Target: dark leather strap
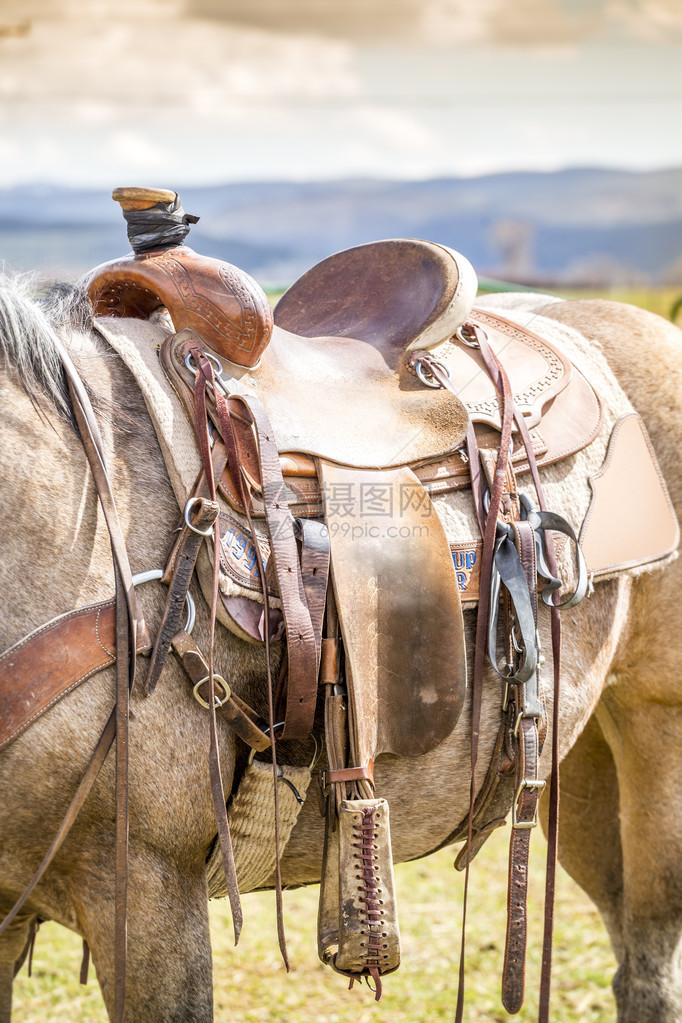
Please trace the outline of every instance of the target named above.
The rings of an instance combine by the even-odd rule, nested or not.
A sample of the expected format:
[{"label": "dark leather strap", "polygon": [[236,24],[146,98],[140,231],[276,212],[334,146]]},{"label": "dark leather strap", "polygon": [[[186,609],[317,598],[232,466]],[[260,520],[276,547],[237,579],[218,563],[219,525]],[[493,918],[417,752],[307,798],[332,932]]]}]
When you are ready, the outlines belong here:
[{"label": "dark leather strap", "polygon": [[[217,675],[214,679],[214,695],[217,713],[249,747],[259,752],[268,749],[271,744],[269,737],[262,729],[265,723],[254,710],[232,693],[226,681],[221,679],[216,690],[215,684],[219,677]],[[173,637],[172,645],[192,683],[195,697],[204,705],[208,706],[209,664],[191,636],[182,629]]]},{"label": "dark leather strap", "polygon": [[113,493],[104,461],[102,442],[94,411],[80,379],[69,360],[65,362],[62,354],[74,412],[85,453],[90,466],[109,533],[115,570],[116,598],[116,704],[115,709],[116,735],[115,880],[115,981],[114,1016],[117,1023],[123,1023],[125,1011],[127,943],[128,842],[129,838],[128,739],[129,701],[135,678],[137,603],[125,542],[119,522]]},{"label": "dark leather strap", "polygon": [[219,511],[218,503],[194,494],[194,505],[189,509],[189,521],[184,522],[169,559],[168,590],[164,611],[158,630],[144,687],[145,695],[149,696],[154,690],[162,671],[174,636],[178,631],[189,587],[200,548],[208,532],[211,532]]},{"label": "dark leather strap", "polygon": [[527,922],[528,869],[531,831],[537,821],[537,808],[540,790],[537,786],[538,740],[537,722],[531,718],[522,718],[520,722],[517,764],[517,794],[513,808],[514,816],[510,839],[508,896],[507,901],[507,926],[502,985],[502,1002],[508,1013],[514,1014],[520,1011],[524,999]]},{"label": "dark leather strap", "polygon": [[[209,621],[208,703],[209,721],[209,767],[210,785],[227,891],[232,914],[235,944],[238,942],[243,922],[243,917],[228,819],[219,753],[217,732],[213,657],[214,651],[216,613],[219,584],[220,540],[220,519],[218,515],[214,523],[214,553],[213,582]],[[216,503],[216,490],[207,415],[207,387],[209,383],[215,388],[215,384],[212,366],[198,345],[195,350],[195,362],[197,369],[194,393],[195,423],[205,479],[208,483],[210,500]]]},{"label": "dark leather strap", "polygon": [[[506,941],[502,980],[502,1002],[509,1013],[517,1013],[522,1006],[524,993],[527,926],[528,861],[530,846],[530,829],[535,826],[540,786],[537,775],[539,753],[538,734],[538,719],[542,713],[537,690],[537,666],[533,665],[533,673],[523,678],[515,664],[512,675],[514,694],[513,702],[516,721],[514,730],[516,773],[516,794],[512,809],[512,828],[510,840]],[[531,611],[531,621],[524,627],[531,630],[534,636],[537,625],[537,574],[534,531],[528,522],[515,522],[512,528],[515,535],[519,561],[525,582]],[[517,658],[525,663],[524,651]],[[514,626],[520,628],[519,623],[514,620]]]}]

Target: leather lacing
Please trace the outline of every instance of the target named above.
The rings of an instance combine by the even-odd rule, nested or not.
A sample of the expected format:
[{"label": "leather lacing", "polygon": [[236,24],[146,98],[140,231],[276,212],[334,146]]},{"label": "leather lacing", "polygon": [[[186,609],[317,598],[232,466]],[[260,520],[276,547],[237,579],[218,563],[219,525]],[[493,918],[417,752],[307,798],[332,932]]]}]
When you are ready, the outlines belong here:
[{"label": "leather lacing", "polygon": [[[364,808],[361,819],[358,814],[358,823],[353,825],[354,839],[353,846],[357,851],[354,855],[357,870],[356,877],[359,882],[360,902],[364,904],[362,935],[367,937],[367,941],[361,943],[365,967],[375,984],[375,999],[379,1001],[382,994],[380,971],[388,966],[388,944],[384,941],[388,934],[383,930],[385,912],[383,908],[381,881],[376,865],[377,860],[376,851],[377,824],[380,814],[373,808]],[[351,978],[350,986],[352,988],[355,978]]]}]

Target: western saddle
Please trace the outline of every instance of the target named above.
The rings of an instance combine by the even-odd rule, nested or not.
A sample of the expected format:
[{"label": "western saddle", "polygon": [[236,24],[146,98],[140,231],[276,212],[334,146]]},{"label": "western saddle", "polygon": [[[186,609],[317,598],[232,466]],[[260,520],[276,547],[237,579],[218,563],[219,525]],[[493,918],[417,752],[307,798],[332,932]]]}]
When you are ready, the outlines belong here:
[{"label": "western saddle", "polygon": [[[90,658],[87,676],[110,663],[91,640],[101,622],[116,633],[118,694],[115,729],[108,724],[79,793],[91,784],[111,742],[126,742],[131,650],[152,649],[144,693],[153,693],[170,649],[178,656],[210,721],[212,784],[219,842],[214,857],[232,905],[236,934],[241,922],[237,875],[217,758],[216,712],[252,750],[243,786],[255,785],[264,768],[256,753],[271,751],[275,887],[280,895],[279,859],[297,812],[282,833],[279,743],[310,737],[320,727],[315,708],[322,693],[326,766],[321,775],[326,821],[319,927],[320,958],[352,980],[373,980],[379,998],[382,977],[400,964],[387,803],[375,793],[373,764],[382,752],[412,758],[431,751],[453,732],[464,703],[467,679],[459,579],[450,543],[430,497],[470,487],[481,539],[475,657],[471,671],[473,779],[486,655],[505,683],[500,729],[488,776],[451,840],[467,839],[458,865],[466,867],[491,830],[512,811],[510,871],[516,878],[527,875],[528,843],[543,785],[536,772],[546,722],[536,637],[538,600],[551,607],[555,687],[559,679],[559,607],[571,607],[585,594],[588,576],[574,529],[545,505],[538,469],[586,448],[601,429],[602,407],[590,384],[553,343],[495,314],[472,309],[478,282],[467,259],[445,246],[408,238],[354,247],[322,261],[285,292],[273,312],[257,282],[235,267],[197,254],[183,244],[192,221],[172,191],[126,188],[113,191],[125,214],[133,253],[93,270],[87,285],[99,328],[114,345],[115,319],[146,319],[163,307],[172,321],[157,354],[173,400],[179,399],[196,437],[201,469],[194,486],[177,494],[184,517],[161,579],[169,587],[165,610],[153,643],[138,617],[127,559],[116,540],[118,600],[50,622],[49,641],[69,635]],[[240,700],[192,640],[186,605],[195,568],[213,614],[243,639],[266,644],[268,720]],[[525,884],[518,885],[510,902],[502,1000],[511,1013],[522,1006],[525,950]],[[114,506],[106,476],[98,466],[97,429],[84,392],[64,355],[78,420],[105,509]],[[563,534],[575,545],[577,590],[561,603],[553,537]],[[117,1019],[122,1019],[125,984],[125,884],[117,882]],[[82,679],[72,664],[41,701],[38,714]],[[270,645],[285,638],[286,654],[278,681],[270,677]],[[531,473],[539,507],[519,498],[516,475]],[[497,667],[498,605],[506,621],[505,667]],[[544,957],[541,1019],[548,1019],[550,955]],[[30,637],[0,659],[0,666],[22,662]],[[29,725],[17,709],[0,747]],[[556,829],[557,768],[555,740],[550,819]],[[462,955],[457,1019],[462,1016]]]}]

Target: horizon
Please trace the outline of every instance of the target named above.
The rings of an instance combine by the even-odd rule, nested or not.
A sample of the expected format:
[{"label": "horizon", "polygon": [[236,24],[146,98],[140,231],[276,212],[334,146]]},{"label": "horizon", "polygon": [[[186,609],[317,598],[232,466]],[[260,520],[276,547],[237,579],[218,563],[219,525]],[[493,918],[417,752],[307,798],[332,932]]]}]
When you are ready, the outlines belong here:
[{"label": "horizon", "polygon": [[205,190],[260,185],[310,185],[366,183],[390,183],[401,184],[483,180],[505,177],[551,176],[564,174],[595,173],[641,176],[682,172],[682,158],[678,163],[645,168],[618,165],[582,164],[569,164],[555,168],[543,168],[523,167],[476,173],[459,173],[404,177],[379,174],[365,174],[331,175],[327,177],[251,177],[232,180],[228,179],[211,182],[188,181],[177,183],[177,187],[163,182],[136,181],[112,182],[111,186],[103,184],[83,185],[36,179],[8,185],[0,185],[0,192],[47,189],[69,191],[86,191],[95,193],[122,186],[153,187],[167,187],[179,192],[183,189]]}]

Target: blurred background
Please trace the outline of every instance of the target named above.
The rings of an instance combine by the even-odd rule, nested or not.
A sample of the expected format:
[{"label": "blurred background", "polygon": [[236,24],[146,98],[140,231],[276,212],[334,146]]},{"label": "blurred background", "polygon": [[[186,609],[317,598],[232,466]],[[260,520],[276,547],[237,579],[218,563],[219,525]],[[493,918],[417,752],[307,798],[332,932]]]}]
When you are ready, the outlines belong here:
[{"label": "blurred background", "polygon": [[185,209],[202,217],[189,239],[193,247],[244,267],[271,289],[284,287],[314,263],[337,249],[382,237],[417,236],[451,245],[468,256],[480,274],[548,288],[682,288],[682,5],[676,0],[342,0],[0,0],[0,257],[12,268],[39,269],[49,276],[70,277],[129,248],[119,210],[110,198],[111,187],[131,183],[179,189]]}]

